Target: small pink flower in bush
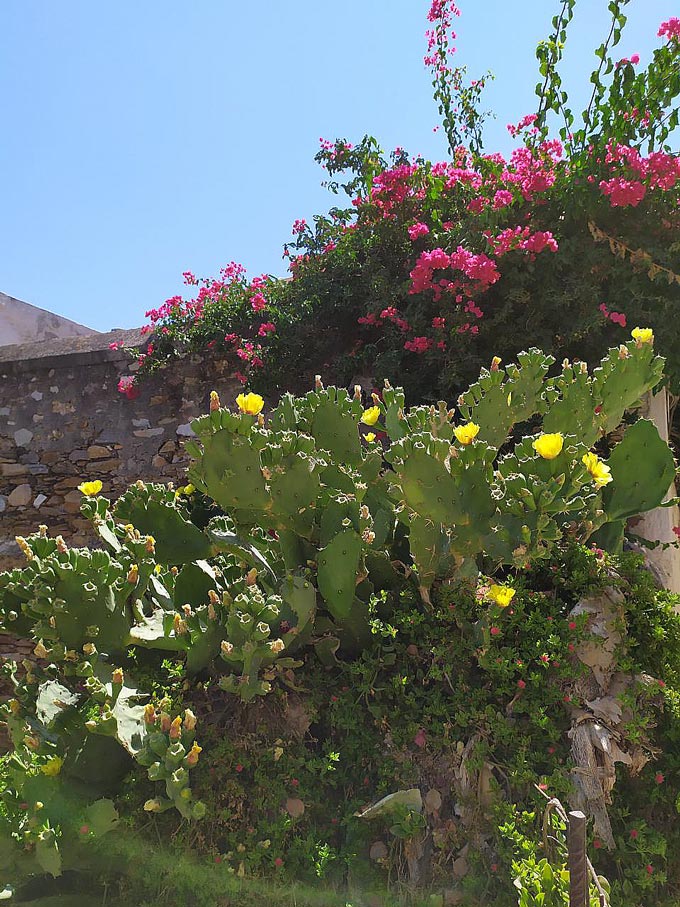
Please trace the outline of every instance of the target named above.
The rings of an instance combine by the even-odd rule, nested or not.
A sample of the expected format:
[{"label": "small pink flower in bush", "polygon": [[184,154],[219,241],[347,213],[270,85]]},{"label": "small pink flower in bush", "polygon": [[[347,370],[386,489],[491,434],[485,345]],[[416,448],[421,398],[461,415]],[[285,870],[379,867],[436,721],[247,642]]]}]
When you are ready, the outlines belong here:
[{"label": "small pink flower in bush", "polygon": [[426,224],[422,223],[417,223],[408,227],[408,233],[411,240],[415,240],[421,236],[426,235],[430,232],[429,228]]}]

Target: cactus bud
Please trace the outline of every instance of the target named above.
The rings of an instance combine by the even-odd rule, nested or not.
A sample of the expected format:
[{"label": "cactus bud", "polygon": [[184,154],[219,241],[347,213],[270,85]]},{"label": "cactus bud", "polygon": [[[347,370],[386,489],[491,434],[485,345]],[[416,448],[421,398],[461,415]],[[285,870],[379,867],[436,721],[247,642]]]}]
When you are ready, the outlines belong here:
[{"label": "cactus bud", "polygon": [[363,531],[362,536],[363,541],[367,544],[372,544],[375,539],[375,533],[371,530],[367,528]]},{"label": "cactus bud", "polygon": [[123,685],[124,681],[124,671],[120,668],[114,668],[112,675],[112,683],[118,685]]},{"label": "cactus bud", "polygon": [[83,652],[86,656],[91,656],[95,654],[97,650],[95,645],[92,643],[85,643],[82,648]]},{"label": "cactus bud", "polygon": [[354,389],[354,399],[357,400],[361,400],[362,394],[362,390],[361,385],[357,384],[355,384]]},{"label": "cactus bud", "polygon": [[30,735],[26,735],[23,740],[24,744],[30,749],[34,751],[38,749],[40,745],[40,740],[36,737]]},{"label": "cactus bud", "polygon": [[170,729],[172,721],[169,715],[163,710],[160,715],[160,731],[167,733]]},{"label": "cactus bud", "polygon": [[361,519],[365,520],[369,519],[370,515],[370,512],[368,507],[364,504],[360,506],[360,515]]},{"label": "cactus bud", "polygon": [[170,568],[170,572],[173,577],[176,577],[178,574],[178,569],[175,565]]},{"label": "cactus bud", "polygon": [[193,612],[192,611],[191,605],[187,603],[182,606],[182,610],[185,615],[187,618],[191,617]]},{"label": "cactus bud", "polygon": [[229,641],[223,640],[220,645],[221,651],[224,655],[231,655],[233,651],[234,647]]},{"label": "cactus bud", "polygon": [[34,648],[33,653],[37,658],[44,659],[49,656],[49,652],[44,645],[41,638]]},{"label": "cactus bud", "polygon": [[145,541],[145,551],[150,554],[153,554],[155,551],[155,539],[152,535],[147,535]]},{"label": "cactus bud", "polygon": [[68,547],[62,536],[58,535],[55,540],[58,553],[68,553]]},{"label": "cactus bud", "polygon": [[169,738],[172,740],[178,740],[181,735],[181,730],[182,720],[181,716],[177,716],[171,723],[169,730]]},{"label": "cactus bud", "polygon": [[183,619],[179,618],[179,615],[176,615],[174,622],[174,627],[176,635],[180,636],[188,634],[188,629],[187,622]]},{"label": "cactus bud", "polygon": [[210,392],[210,400],[209,409],[211,413],[220,409],[220,401],[219,394],[214,390]]},{"label": "cactus bud", "polygon": [[324,389],[324,387],[321,379],[321,375],[315,375],[315,390],[320,391]]},{"label": "cactus bud", "polygon": [[155,799],[150,799],[145,802],[143,807],[144,811],[149,812],[161,812],[161,804],[159,800]]},{"label": "cactus bud", "polygon": [[198,744],[194,742],[191,749],[187,755],[186,759],[188,766],[195,766],[198,761],[199,755],[202,749]]},{"label": "cactus bud", "polygon": [[269,645],[272,653],[277,654],[281,652],[285,648],[285,644],[282,639],[276,639],[271,641],[270,641]]},{"label": "cactus bud", "polygon": [[156,714],[155,709],[153,704],[149,703],[144,708],[144,720],[145,724],[149,726],[153,725],[156,721]]},{"label": "cactus bud", "polygon": [[30,561],[35,557],[29,546],[25,538],[20,536],[16,536],[15,540],[20,549],[28,561]]},{"label": "cactus bud", "polygon": [[208,590],[208,596],[210,603],[214,605],[219,603],[219,597],[215,590]]},{"label": "cactus bud", "polygon": [[217,614],[213,604],[209,603],[207,610],[209,620],[214,620],[217,618]]},{"label": "cactus bud", "polygon": [[16,699],[9,699],[8,705],[12,714],[15,715],[19,714],[21,707],[20,702]]},{"label": "cactus bud", "polygon": [[257,579],[258,573],[257,569],[253,567],[246,575],[245,582],[247,586],[252,586],[256,583]]},{"label": "cactus bud", "polygon": [[499,370],[499,367],[502,361],[500,357],[494,355],[491,362],[490,371],[495,372]]},{"label": "cactus bud", "polygon": [[195,715],[191,709],[185,709],[184,715],[183,726],[185,730],[190,732],[194,730],[196,726],[197,720]]},{"label": "cactus bud", "polygon": [[132,585],[136,585],[138,581],[139,571],[138,565],[133,564],[130,569],[127,575],[127,582]]},{"label": "cactus bud", "polygon": [[618,352],[618,359],[625,359],[629,358],[630,354],[629,350],[627,348],[624,344],[620,344]]},{"label": "cactus bud", "polygon": [[64,654],[64,659],[69,662],[76,663],[79,659],[78,653],[74,650],[66,650]]}]

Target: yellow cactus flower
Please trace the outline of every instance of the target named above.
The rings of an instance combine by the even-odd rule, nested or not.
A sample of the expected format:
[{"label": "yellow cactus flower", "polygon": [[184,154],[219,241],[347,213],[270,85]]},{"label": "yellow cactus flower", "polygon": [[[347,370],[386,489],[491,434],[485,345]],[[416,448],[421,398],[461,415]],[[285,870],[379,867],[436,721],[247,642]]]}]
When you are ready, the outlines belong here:
[{"label": "yellow cactus flower", "polygon": [[459,443],[466,446],[472,443],[480,431],[480,427],[477,423],[469,422],[454,428],[454,434]]},{"label": "yellow cactus flower", "polygon": [[251,392],[247,394],[239,394],[236,399],[237,406],[242,413],[250,415],[258,415],[264,407],[264,400],[262,396]]},{"label": "yellow cactus flower", "polygon": [[171,723],[169,730],[169,736],[171,740],[176,740],[180,738],[181,734],[182,718],[181,716],[177,716]]},{"label": "yellow cactus flower", "polygon": [[592,478],[596,486],[602,487],[614,480],[609,466],[602,462],[595,453],[589,452],[582,457],[582,461],[588,472]]},{"label": "yellow cactus flower", "polygon": [[189,496],[195,492],[195,486],[190,483],[185,486],[179,487],[175,492],[175,497],[179,497],[181,495]]},{"label": "yellow cactus flower", "polygon": [[375,425],[379,420],[381,413],[380,407],[376,405],[365,410],[362,415],[360,420],[363,424],[371,426]]},{"label": "yellow cactus flower", "polygon": [[211,413],[220,409],[220,401],[219,394],[214,390],[210,392],[210,400],[209,407]]},{"label": "yellow cactus flower", "polygon": [[502,360],[499,356],[493,356],[491,364],[490,371],[498,371],[500,365]]},{"label": "yellow cactus flower", "polygon": [[96,496],[102,489],[103,485],[100,480],[82,482],[78,487],[78,490],[83,494],[87,496]]},{"label": "yellow cactus flower", "polygon": [[364,437],[367,442],[370,443],[374,442],[376,438],[376,434],[372,432],[368,432]]},{"label": "yellow cactus flower", "polygon": [[505,608],[510,604],[516,593],[514,588],[508,586],[493,584],[489,589],[486,596],[489,601],[491,601],[501,608]]},{"label": "yellow cactus flower", "polygon": [[56,777],[60,772],[64,761],[59,756],[54,756],[47,761],[41,768],[42,772],[49,777]]},{"label": "yellow cactus flower", "polygon": [[139,568],[137,564],[133,564],[130,569],[127,575],[127,582],[134,585],[138,582],[139,574]]},{"label": "yellow cactus flower", "polygon": [[145,541],[145,549],[146,553],[150,553],[150,554],[155,552],[155,539],[152,535],[147,535]]},{"label": "yellow cactus flower", "polygon": [[564,443],[564,439],[561,433],[550,433],[541,435],[533,442],[532,446],[537,453],[543,458],[549,460],[555,459],[562,451]]},{"label": "yellow cactus flower", "polygon": [[636,345],[639,346],[646,343],[652,344],[654,341],[654,334],[652,328],[641,328],[637,327],[632,330],[631,334],[632,338],[636,341]]}]

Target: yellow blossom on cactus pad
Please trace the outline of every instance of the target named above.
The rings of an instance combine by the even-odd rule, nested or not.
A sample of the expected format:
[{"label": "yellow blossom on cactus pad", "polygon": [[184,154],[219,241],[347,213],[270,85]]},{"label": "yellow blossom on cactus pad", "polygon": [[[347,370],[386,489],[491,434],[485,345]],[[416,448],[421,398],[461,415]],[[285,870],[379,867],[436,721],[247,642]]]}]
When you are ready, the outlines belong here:
[{"label": "yellow blossom on cactus pad", "polygon": [[54,756],[47,761],[41,768],[42,772],[49,777],[56,777],[60,772],[64,761],[59,756]]},{"label": "yellow blossom on cactus pad", "polygon": [[368,432],[364,437],[367,442],[370,443],[374,442],[376,438],[376,434],[372,432]]},{"label": "yellow blossom on cactus pad", "polygon": [[505,608],[510,604],[516,593],[514,588],[507,586],[498,584],[490,585],[486,598],[502,608]]},{"label": "yellow blossom on cactus pad", "polygon": [[611,472],[610,467],[603,463],[595,453],[589,452],[582,457],[582,461],[588,472],[592,478],[596,486],[601,487],[610,483],[613,479]]},{"label": "yellow blossom on cactus pad", "polygon": [[379,420],[381,412],[379,406],[375,405],[365,410],[362,415],[361,419],[361,423],[371,426],[375,425]]},{"label": "yellow blossom on cactus pad", "polygon": [[463,425],[458,426],[454,428],[454,434],[459,443],[466,446],[470,444],[477,436],[480,430],[480,426],[472,421]]},{"label": "yellow blossom on cactus pad", "polygon": [[503,360],[499,357],[494,355],[491,362],[490,371],[498,371],[500,365]]},{"label": "yellow blossom on cactus pad", "polygon": [[82,482],[78,487],[78,490],[83,494],[87,496],[96,496],[102,489],[103,485],[100,480]]},{"label": "yellow blossom on cactus pad", "polygon": [[251,392],[247,394],[239,394],[236,399],[237,406],[242,413],[252,415],[258,415],[264,407],[264,400],[262,396]]},{"label": "yellow blossom on cactus pad", "polygon": [[564,439],[561,433],[541,434],[532,444],[535,451],[543,458],[549,460],[555,459],[562,451],[564,443]]},{"label": "yellow blossom on cactus pad", "polygon": [[171,740],[177,740],[181,736],[181,732],[182,720],[181,716],[177,716],[171,723],[169,730],[169,736]]},{"label": "yellow blossom on cactus pad", "polygon": [[652,328],[641,328],[637,327],[632,330],[631,335],[638,346],[647,343],[651,344],[654,340],[654,334]]}]

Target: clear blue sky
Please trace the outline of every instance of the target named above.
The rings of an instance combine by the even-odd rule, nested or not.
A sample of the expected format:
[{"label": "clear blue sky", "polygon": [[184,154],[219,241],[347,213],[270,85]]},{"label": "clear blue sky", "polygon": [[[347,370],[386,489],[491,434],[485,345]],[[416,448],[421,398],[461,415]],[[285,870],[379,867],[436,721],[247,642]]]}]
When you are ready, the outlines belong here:
[{"label": "clear blue sky", "polygon": [[[428,74],[422,62],[428,0],[261,0],[254,2],[224,0],[0,0],[0,70],[2,134],[0,145],[0,290],[101,330],[140,325],[145,311],[182,289],[182,270],[210,276],[229,260],[241,261],[251,274],[285,272],[280,253],[294,219],[328,209],[331,199],[319,185],[323,175],[313,160],[320,136],[356,140],[369,131],[388,149],[399,145],[437,160],[444,155],[443,137],[432,132],[437,120]],[[458,57],[475,75],[490,67],[497,75],[486,96],[498,119],[488,127],[488,150],[509,151],[511,144],[504,125],[534,110],[535,44],[547,34],[558,0],[459,0]],[[584,107],[594,49],[607,25],[607,0],[579,0],[565,72],[575,111]],[[658,24],[678,12],[678,0],[632,0],[620,57],[638,52],[644,65],[655,45]]]}]

